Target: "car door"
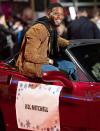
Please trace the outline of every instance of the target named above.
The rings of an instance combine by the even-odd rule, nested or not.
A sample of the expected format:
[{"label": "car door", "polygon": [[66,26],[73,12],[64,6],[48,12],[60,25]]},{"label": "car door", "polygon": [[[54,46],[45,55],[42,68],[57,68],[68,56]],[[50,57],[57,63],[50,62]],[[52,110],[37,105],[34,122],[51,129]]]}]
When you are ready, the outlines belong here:
[{"label": "car door", "polygon": [[62,91],[61,95],[60,104],[60,115],[61,129],[64,131],[70,130],[74,131],[80,130],[78,131],[85,130],[96,131],[100,130],[100,83],[97,84],[92,82],[73,82],[73,89],[70,91],[66,90],[66,88]]}]

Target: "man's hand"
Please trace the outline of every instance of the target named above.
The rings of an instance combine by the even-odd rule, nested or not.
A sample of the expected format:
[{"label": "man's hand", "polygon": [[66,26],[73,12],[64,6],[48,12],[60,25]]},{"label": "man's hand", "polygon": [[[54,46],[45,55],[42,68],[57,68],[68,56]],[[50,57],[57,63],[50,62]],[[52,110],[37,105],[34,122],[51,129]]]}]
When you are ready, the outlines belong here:
[{"label": "man's hand", "polygon": [[52,64],[53,66],[54,61],[51,59],[49,59],[49,64]]}]

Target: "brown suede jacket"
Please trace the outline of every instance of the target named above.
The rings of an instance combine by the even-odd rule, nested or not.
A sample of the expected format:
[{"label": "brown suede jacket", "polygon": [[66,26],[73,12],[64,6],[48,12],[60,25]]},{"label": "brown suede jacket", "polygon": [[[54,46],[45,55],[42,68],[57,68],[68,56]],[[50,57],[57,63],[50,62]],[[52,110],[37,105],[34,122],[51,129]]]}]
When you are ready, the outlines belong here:
[{"label": "brown suede jacket", "polygon": [[[48,40],[50,35],[48,30],[47,29],[43,24],[39,23],[34,25],[26,32],[26,33],[23,40],[20,52],[17,60],[16,65],[21,73],[22,73],[28,76],[33,77],[35,75],[39,77],[41,77],[41,65],[44,64],[49,64],[49,59],[47,55],[48,47],[49,49],[48,44]],[[67,45],[69,45],[69,41],[64,39],[60,37],[57,38],[59,46],[63,47]]]}]

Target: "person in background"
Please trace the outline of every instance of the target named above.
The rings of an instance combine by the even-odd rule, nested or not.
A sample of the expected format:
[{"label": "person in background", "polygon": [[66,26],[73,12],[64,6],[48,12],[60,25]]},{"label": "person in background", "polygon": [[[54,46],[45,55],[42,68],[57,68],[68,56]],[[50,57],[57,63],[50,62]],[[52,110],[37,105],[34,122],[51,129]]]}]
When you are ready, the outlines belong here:
[{"label": "person in background", "polygon": [[[4,57],[6,56],[6,57],[10,56],[9,57],[11,56],[11,58],[14,54],[15,38],[14,40],[15,37],[13,33],[14,32],[11,32],[7,24],[5,15],[1,10],[0,15],[0,55],[2,56],[3,53]],[[8,49],[6,51],[6,53],[4,53],[4,49]]]},{"label": "person in background", "polygon": [[[34,74],[38,77],[42,77],[41,76],[43,72],[54,71],[56,70],[57,71],[61,70],[67,72],[69,75],[76,76],[75,73],[75,68],[74,64],[70,61],[65,60],[60,57],[59,50],[60,47],[65,47],[69,45],[70,44],[68,40],[61,38],[57,33],[57,29],[61,24],[64,18],[64,11],[62,5],[58,3],[54,3],[50,5],[48,9],[48,15],[41,18],[39,18],[38,22],[29,28],[24,37],[20,51],[19,56],[17,60],[16,65],[21,73],[22,73],[31,77],[35,75]],[[47,24],[43,24],[44,21]],[[52,33],[54,35],[51,35],[51,31]]]},{"label": "person in background", "polygon": [[15,24],[15,28],[17,26],[19,30],[18,35],[18,46],[20,49],[22,41],[22,40],[26,31],[32,24],[34,19],[34,15],[33,11],[31,7],[26,7],[23,11],[21,16],[20,21],[19,21]]},{"label": "person in background", "polygon": [[2,13],[4,12],[0,11],[0,25],[5,26],[3,27],[8,28],[5,16],[6,15]]},{"label": "person in background", "polygon": [[95,23],[100,31],[100,13],[99,9],[96,9],[93,13],[93,18],[92,16],[91,21]]},{"label": "person in background", "polygon": [[23,10],[21,18],[22,18],[23,22],[26,22],[27,25],[30,25],[34,18],[34,14],[32,8],[30,7],[28,7]]},{"label": "person in background", "polygon": [[96,38],[100,39],[100,31],[94,22],[93,22],[88,18],[88,14],[86,10],[87,9],[79,9],[77,13],[77,19],[76,19],[71,22],[70,23],[68,27],[68,38],[71,39],[96,39]]}]

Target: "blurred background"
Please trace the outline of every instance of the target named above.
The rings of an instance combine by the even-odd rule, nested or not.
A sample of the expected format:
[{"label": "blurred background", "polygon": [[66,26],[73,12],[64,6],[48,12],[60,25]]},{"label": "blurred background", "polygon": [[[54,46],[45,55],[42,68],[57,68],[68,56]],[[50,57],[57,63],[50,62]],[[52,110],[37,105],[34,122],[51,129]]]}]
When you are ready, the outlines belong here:
[{"label": "blurred background", "polygon": [[32,9],[34,13],[34,19],[38,17],[40,17],[46,13],[46,9],[49,3],[52,2],[50,3],[56,2],[60,2],[64,7],[66,11],[66,14],[67,16],[72,18],[73,20],[75,16],[75,10],[76,12],[78,8],[82,8],[84,7],[88,9],[89,17],[92,17],[93,13],[92,12],[96,9],[100,7],[100,0],[0,0],[0,10],[2,10],[5,14],[7,19],[10,16],[8,15],[14,14],[14,13],[18,15],[18,14],[20,15],[26,7],[28,7],[32,8]]},{"label": "blurred background", "polygon": [[[17,52],[19,51],[24,34],[26,31],[32,24],[36,19],[45,15],[46,15],[47,11],[47,8],[50,3],[54,3],[57,2],[61,3],[64,7],[65,13],[65,17],[64,22],[58,30],[58,34],[62,36],[67,39],[71,39],[72,38],[68,36],[74,34],[71,32],[69,32],[68,27],[70,27],[70,25],[71,21],[72,21],[78,17],[78,13],[77,13],[79,9],[84,9],[87,11],[89,20],[90,20],[95,23],[99,31],[97,34],[100,34],[100,4],[100,0],[0,0],[0,60],[1,58],[4,59],[8,57],[8,56],[12,56]],[[82,27],[85,29],[88,27]],[[75,27],[77,26],[74,23]],[[86,34],[85,32],[83,35]],[[88,36],[87,34],[86,38]],[[16,51],[14,50],[17,49]],[[92,38],[94,38],[93,36]],[[85,39],[85,36],[84,37]]]}]

